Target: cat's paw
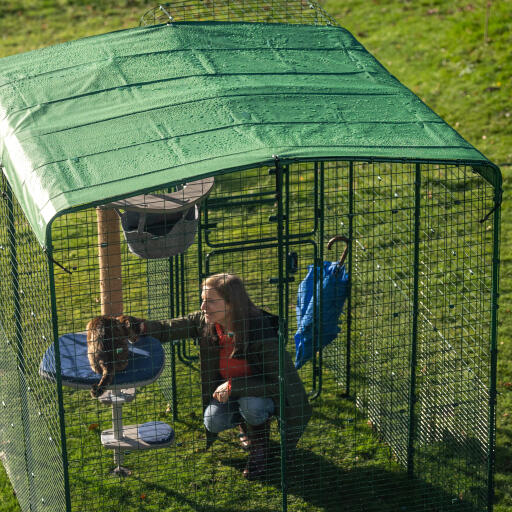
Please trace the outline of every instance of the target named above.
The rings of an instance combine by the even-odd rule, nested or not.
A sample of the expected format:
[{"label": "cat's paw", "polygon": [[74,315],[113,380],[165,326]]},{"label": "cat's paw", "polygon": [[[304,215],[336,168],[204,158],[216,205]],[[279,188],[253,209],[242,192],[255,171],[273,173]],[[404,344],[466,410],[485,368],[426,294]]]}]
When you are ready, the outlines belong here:
[{"label": "cat's paw", "polygon": [[92,387],[90,392],[91,396],[91,397],[95,398],[99,397],[102,393],[98,385],[96,384],[95,383]]}]

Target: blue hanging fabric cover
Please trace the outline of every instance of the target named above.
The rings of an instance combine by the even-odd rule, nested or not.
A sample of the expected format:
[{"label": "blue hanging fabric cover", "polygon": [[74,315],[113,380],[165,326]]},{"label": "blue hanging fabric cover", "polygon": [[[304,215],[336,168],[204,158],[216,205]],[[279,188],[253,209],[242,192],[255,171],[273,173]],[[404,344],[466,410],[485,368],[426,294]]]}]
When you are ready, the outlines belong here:
[{"label": "blue hanging fabric cover", "polygon": [[[309,265],[306,278],[299,284],[296,312],[298,329],[294,337],[296,349],[295,367],[299,370],[313,355],[313,325],[315,322],[317,337],[321,331],[321,348],[325,347],[336,338],[341,329],[338,324],[348,292],[348,284],[349,276],[344,265],[340,266],[340,262],[332,262],[324,261],[322,268],[318,265]],[[314,301],[315,274],[316,272],[316,319],[314,323]],[[322,290],[322,315],[320,327],[320,294]],[[322,279],[320,282],[320,270],[322,270]],[[319,350],[318,345],[314,349]]]}]

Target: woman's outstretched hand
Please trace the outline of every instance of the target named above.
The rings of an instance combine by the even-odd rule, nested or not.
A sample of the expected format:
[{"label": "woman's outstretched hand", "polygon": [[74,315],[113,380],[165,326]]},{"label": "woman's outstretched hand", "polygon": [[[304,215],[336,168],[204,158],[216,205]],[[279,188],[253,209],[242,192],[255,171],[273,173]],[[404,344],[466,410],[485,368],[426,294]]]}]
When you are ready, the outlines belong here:
[{"label": "woman's outstretched hand", "polygon": [[230,392],[229,387],[229,382],[227,381],[222,384],[218,386],[213,394],[213,398],[222,403],[226,403],[228,401]]}]

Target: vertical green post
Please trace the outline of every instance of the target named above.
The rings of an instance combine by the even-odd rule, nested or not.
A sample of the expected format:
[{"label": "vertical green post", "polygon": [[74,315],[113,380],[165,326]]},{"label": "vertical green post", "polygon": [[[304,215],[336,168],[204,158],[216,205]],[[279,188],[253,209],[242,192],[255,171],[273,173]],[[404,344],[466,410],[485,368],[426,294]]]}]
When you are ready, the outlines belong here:
[{"label": "vertical green post", "polygon": [[26,370],[25,351],[22,325],[21,320],[21,304],[16,234],[15,227],[15,220],[13,199],[11,187],[7,183],[6,192],[6,197],[8,205],[8,229],[9,249],[14,312],[14,346],[17,360],[16,364],[18,372],[18,385],[21,410],[21,419],[23,431],[24,457],[27,475],[31,507],[37,508],[38,504],[34,495],[34,490],[31,475],[34,465],[32,450],[30,426],[29,416],[28,393],[25,375]]},{"label": "vertical green post", "polygon": [[[317,383],[316,379],[317,373],[317,365],[315,345],[318,335],[318,327],[317,322],[318,314],[317,309],[318,309],[317,284],[318,275],[316,268],[319,264],[318,256],[315,250],[315,257],[313,260],[314,271],[313,276],[313,293],[312,297],[313,303],[312,334],[312,356],[311,360],[312,376],[312,389],[309,395],[309,401],[313,400],[318,396],[317,389]],[[314,190],[315,202],[315,225],[314,230],[315,232],[320,229],[319,240],[320,238],[320,247],[323,241],[323,224],[320,226],[320,209],[318,206],[318,197],[320,193],[318,189],[319,175],[319,162],[315,162],[314,167],[314,174],[315,186]]]},{"label": "vertical green post", "polygon": [[180,301],[181,305],[180,314],[181,316],[185,314],[186,303],[185,298],[186,293],[185,292],[185,263],[184,254],[179,254],[180,268],[180,280],[181,284],[180,293]]},{"label": "vertical green post", "polygon": [[174,293],[175,315],[178,316],[181,314],[180,305],[180,282],[179,277],[180,273],[179,256],[174,256],[173,258],[174,262],[173,275],[177,277],[174,280]]},{"label": "vertical green post", "polygon": [[[180,316],[186,315],[185,286],[185,261],[184,254],[181,254],[177,257],[179,258],[180,282],[181,283],[179,299],[180,305]],[[186,364],[191,360],[186,352],[186,341],[182,339],[179,343],[177,347],[178,353],[178,358]],[[175,395],[177,402],[177,388],[175,387]]]},{"label": "vertical green post", "polygon": [[71,512],[71,505],[70,486],[68,466],[67,441],[65,423],[65,415],[63,399],[60,352],[58,330],[58,323],[55,280],[54,272],[51,224],[49,224],[47,230],[47,254],[48,260],[50,297],[52,316],[52,326],[54,342],[57,391],[59,414],[59,421],[61,437],[62,457],[64,484],[65,499],[66,505],[66,512]]},{"label": "vertical green post", "polygon": [[[320,167],[315,168],[319,175],[319,203],[317,215],[319,219],[319,254],[314,263],[316,268],[314,274],[313,303],[314,307],[313,314],[312,364],[313,370],[313,392],[308,399],[313,400],[319,397],[322,389],[322,365],[323,361],[322,352],[322,346],[323,328],[322,321],[323,293],[321,284],[323,280],[323,267],[324,251],[323,247],[325,234],[324,231],[325,226],[324,217],[324,189],[325,183],[324,162],[320,162]],[[319,289],[319,294],[316,293]]]},{"label": "vertical green post", "polygon": [[409,477],[414,476],[414,445],[416,421],[415,409],[416,399],[416,376],[417,354],[418,320],[419,302],[419,281],[420,217],[421,211],[420,207],[421,177],[421,166],[417,162],[415,170],[415,182],[414,180],[415,192],[414,227],[414,244],[413,267],[413,294],[412,325],[410,357],[409,409],[408,437],[407,458],[407,469]]},{"label": "vertical green post", "polygon": [[[174,421],[178,418],[176,402],[175,354],[176,348],[175,343],[169,343],[163,345],[166,361],[165,377],[159,381],[159,386],[165,398],[168,402],[168,406]],[[170,257],[162,261],[162,265],[167,265],[162,273],[167,275],[168,294],[165,305],[165,309],[157,314],[161,317],[163,313],[168,318],[174,318],[176,315],[175,295],[174,290],[175,286],[174,257]],[[157,280],[158,286],[163,286],[163,279],[159,277]],[[167,369],[167,361],[169,361],[169,366],[170,376]],[[172,382],[168,385],[168,376]],[[156,286],[149,282],[149,286]],[[149,268],[150,262],[147,263]]]},{"label": "vertical green post", "polygon": [[348,236],[349,240],[348,245],[348,274],[349,278],[348,283],[347,310],[346,337],[346,376],[346,388],[345,392],[346,396],[350,396],[351,358],[351,342],[352,320],[352,275],[353,263],[352,250],[354,209],[354,168],[353,161],[349,161],[349,193]]},{"label": "vertical green post", "polygon": [[[175,343],[170,343],[170,355],[171,377],[171,401],[170,405],[172,414],[173,421],[177,421],[178,417],[177,393],[176,372],[176,347]],[[175,279],[174,276],[179,276],[179,256],[176,256],[170,259],[174,261],[175,270],[171,264],[172,285],[171,296],[174,293],[172,301],[172,317],[177,316],[181,314],[180,303],[179,283],[179,279]]]},{"label": "vertical green post", "polygon": [[177,393],[176,372],[176,347],[173,341],[168,345],[170,345],[170,352],[171,378],[171,409],[173,421],[176,421],[178,418]]},{"label": "vertical green post", "polygon": [[311,235],[313,235],[317,232],[319,220],[324,213],[323,210],[319,208],[320,193],[319,190],[319,181],[318,162],[314,162],[314,195],[313,193],[314,198],[314,226]]},{"label": "vertical green post", "polygon": [[325,205],[324,201],[325,179],[324,162],[320,162],[320,182],[319,187],[320,199],[319,203],[320,215],[320,242],[318,263],[319,273],[318,279],[320,295],[318,299],[319,300],[318,329],[317,347],[318,353],[317,379],[318,383],[317,396],[321,395],[322,387],[323,346],[322,348],[323,332],[323,286],[322,288],[323,278],[324,244],[325,230],[324,211]]},{"label": "vertical green post", "polygon": [[500,220],[500,208],[502,197],[502,191],[500,186],[495,189],[494,205],[495,204],[493,233],[492,286],[491,311],[491,337],[490,358],[491,370],[489,388],[490,388],[489,399],[489,418],[488,447],[488,493],[487,508],[488,512],[492,512],[493,508],[494,494],[495,446],[496,412],[497,391],[496,387],[497,371],[497,333],[499,285],[499,265],[500,267],[499,252]]},{"label": "vertical green post", "polygon": [[[289,253],[290,227],[290,179],[289,166],[285,166],[283,169],[285,181],[284,198],[285,211],[284,214],[284,252],[286,264],[285,265],[284,294],[284,311],[286,323],[288,327],[289,313],[289,278],[290,280],[288,257]],[[285,345],[288,340],[286,336],[285,341]]]},{"label": "vertical green post", "polygon": [[280,419],[279,424],[280,428],[281,452],[281,476],[282,498],[282,512],[287,512],[287,486],[286,463],[287,450],[286,445],[286,428],[285,405],[286,401],[285,378],[285,370],[284,366],[285,356],[285,344],[287,336],[287,328],[285,316],[285,304],[283,291],[285,279],[284,264],[285,254],[284,240],[283,184],[283,169],[277,156],[274,156],[276,175],[277,226],[278,252],[278,304],[279,326],[279,369]]},{"label": "vertical green post", "polygon": [[173,260],[172,256],[168,259],[169,271],[169,310],[168,312],[171,318],[176,316],[175,306],[174,287],[174,275]]},{"label": "vertical green post", "polygon": [[[204,215],[202,207],[199,211],[199,218],[197,234],[197,257],[198,277],[198,281],[200,284],[203,278],[202,263],[202,232],[204,221]],[[205,206],[207,202],[207,199],[205,199]]]}]

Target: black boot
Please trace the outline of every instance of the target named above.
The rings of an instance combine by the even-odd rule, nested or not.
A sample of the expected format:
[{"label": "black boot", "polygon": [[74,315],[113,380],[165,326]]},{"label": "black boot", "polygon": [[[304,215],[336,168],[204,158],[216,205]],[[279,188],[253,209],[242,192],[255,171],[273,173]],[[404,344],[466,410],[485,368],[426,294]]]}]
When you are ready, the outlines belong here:
[{"label": "black boot", "polygon": [[247,424],[247,433],[250,441],[248,462],[243,472],[243,476],[250,480],[258,479],[264,476],[267,470],[268,450],[270,430],[270,420],[268,420],[260,425],[255,426]]},{"label": "black boot", "polygon": [[239,427],[238,439],[241,446],[244,450],[249,451],[250,449],[251,442],[248,431],[248,425],[243,421],[239,424],[238,429]]}]

